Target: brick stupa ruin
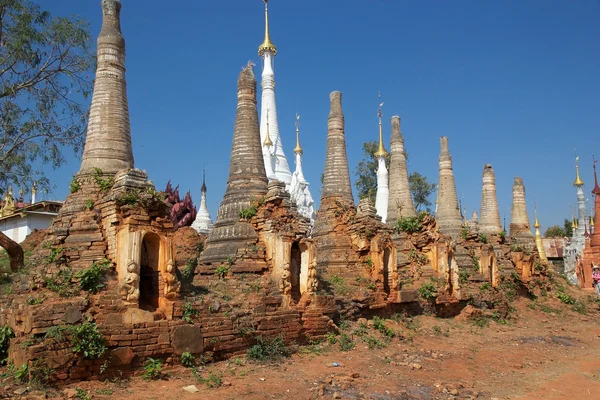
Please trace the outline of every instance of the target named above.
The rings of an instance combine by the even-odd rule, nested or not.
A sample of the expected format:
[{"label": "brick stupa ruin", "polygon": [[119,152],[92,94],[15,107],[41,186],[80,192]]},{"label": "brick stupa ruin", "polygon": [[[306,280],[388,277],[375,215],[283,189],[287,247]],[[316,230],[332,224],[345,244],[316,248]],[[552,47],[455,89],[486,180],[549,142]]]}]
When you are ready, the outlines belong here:
[{"label": "brick stupa ruin", "polygon": [[460,235],[462,224],[462,219],[458,199],[452,164],[452,159],[449,150],[448,141],[448,137],[440,137],[440,144],[439,167],[439,175],[437,193],[437,202],[436,217],[441,232],[450,236],[456,238]]},{"label": "brick stupa ruin", "polygon": [[409,177],[407,168],[406,155],[404,144],[404,139],[401,132],[401,120],[399,116],[393,116],[391,120],[392,134],[391,132],[390,149],[389,192],[387,218],[387,223],[392,224],[398,219],[405,217],[416,217],[416,211],[414,207],[410,190]]}]

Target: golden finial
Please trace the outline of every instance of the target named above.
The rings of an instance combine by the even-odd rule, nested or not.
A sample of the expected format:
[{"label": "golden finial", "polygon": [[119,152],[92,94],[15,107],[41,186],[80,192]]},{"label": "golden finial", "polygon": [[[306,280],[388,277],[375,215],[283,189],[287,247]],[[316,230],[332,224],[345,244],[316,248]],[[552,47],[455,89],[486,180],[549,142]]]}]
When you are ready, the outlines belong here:
[{"label": "golden finial", "polygon": [[300,145],[299,138],[299,121],[300,117],[297,113],[296,115],[296,146],[294,149],[294,153],[302,155],[303,154],[303,150]]},{"label": "golden finial", "polygon": [[273,143],[270,138],[269,125],[269,109],[267,109],[266,114],[266,136],[264,141],[263,146],[269,147],[273,146]]},{"label": "golden finial", "polygon": [[537,215],[537,207],[535,203],[534,204],[534,218],[535,216],[534,228],[537,230],[539,230],[540,226]]},{"label": "golden finial", "polygon": [[594,225],[594,216],[590,216],[590,226],[593,227]]},{"label": "golden finial", "polygon": [[32,193],[33,195],[37,194],[37,184],[38,183],[34,182],[32,188]]},{"label": "golden finial", "polygon": [[259,46],[258,51],[259,56],[263,56],[264,52],[268,51],[272,52],[274,57],[278,53],[275,45],[271,42],[269,32],[268,4],[268,0],[264,0],[265,8],[265,37],[263,43]]},{"label": "golden finial", "polygon": [[577,155],[576,160],[576,179],[574,182],[574,186],[583,186],[584,184],[584,183],[581,179],[579,173],[579,169],[578,162],[579,158]]},{"label": "golden finial", "polygon": [[[375,157],[386,157],[388,154],[385,149],[383,145],[382,128],[382,107],[384,103],[382,101],[379,105],[378,111],[379,129],[379,146],[377,152],[373,153]],[[379,92],[378,95],[378,99],[381,100],[381,97]]]}]

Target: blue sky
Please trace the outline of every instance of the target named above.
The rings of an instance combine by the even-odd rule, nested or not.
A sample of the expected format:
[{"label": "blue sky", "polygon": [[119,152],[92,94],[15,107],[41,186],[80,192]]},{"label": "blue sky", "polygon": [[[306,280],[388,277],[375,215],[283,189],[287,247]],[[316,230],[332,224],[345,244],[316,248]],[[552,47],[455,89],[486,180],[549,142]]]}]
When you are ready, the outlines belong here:
[{"label": "blue sky", "polygon": [[[410,155],[409,168],[437,181],[440,136],[448,135],[459,197],[463,199],[469,214],[480,207],[483,164],[491,163],[495,171],[501,216],[509,223],[513,177],[523,176],[531,217],[535,195],[541,225],[554,225],[569,215],[569,204],[576,205],[576,193],[573,187],[575,147],[581,159],[581,174],[592,206],[592,152],[599,154],[598,137],[600,130],[600,2],[596,0],[510,0],[496,1],[462,0],[445,1],[355,0],[270,0],[271,37],[279,52],[275,60],[276,93],[280,129],[287,157],[293,167],[295,112],[300,113],[304,171],[317,202],[320,196],[320,176],[324,168],[329,92],[342,90],[348,155],[352,176],[362,156],[362,143],[377,138],[377,91],[381,91],[384,108],[384,136],[389,150],[390,116],[401,115],[406,148]],[[249,60],[256,62],[255,74],[260,77],[261,63],[256,51],[264,32],[263,4],[261,0],[193,1],[123,0],[122,26],[127,46],[127,75],[132,134],[136,167],[145,169],[160,190],[170,178],[198,202],[203,166],[206,162],[209,208],[214,219],[226,185],[236,106],[236,77]],[[55,15],[79,15],[90,21],[92,37],[97,38],[101,22],[100,0],[37,0],[38,4]],[[73,157],[68,165],[48,174],[57,187],[47,198],[65,199],[71,175],[79,169],[79,159]]]}]

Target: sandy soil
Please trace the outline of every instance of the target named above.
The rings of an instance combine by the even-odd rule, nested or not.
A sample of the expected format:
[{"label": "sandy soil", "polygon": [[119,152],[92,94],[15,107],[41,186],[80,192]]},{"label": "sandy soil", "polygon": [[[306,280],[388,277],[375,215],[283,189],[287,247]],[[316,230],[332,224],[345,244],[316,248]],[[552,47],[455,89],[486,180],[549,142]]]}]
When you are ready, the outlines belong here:
[{"label": "sandy soil", "polygon": [[[193,375],[192,370],[181,367],[165,368],[163,380],[145,381],[141,376],[102,382],[98,381],[82,382],[46,392],[47,398],[67,398],[77,387],[95,399],[316,399],[519,399],[523,400],[554,399],[600,399],[600,330],[598,305],[588,300],[588,313],[584,315],[576,313],[555,299],[544,301],[545,311],[534,308],[532,301],[522,299],[515,304],[517,317],[507,323],[491,321],[485,326],[458,319],[442,319],[430,316],[419,316],[412,320],[386,321],[387,326],[401,333],[380,349],[369,349],[363,338],[368,336],[384,342],[384,336],[371,326],[363,337],[354,333],[359,325],[354,323],[343,331],[353,337],[356,346],[353,350],[341,352],[338,344],[323,344],[299,348],[293,356],[274,363],[264,365],[247,362],[243,357],[204,366],[198,370],[201,378],[220,377],[222,386],[211,388]],[[182,387],[195,384],[198,393],[188,393]]]}]

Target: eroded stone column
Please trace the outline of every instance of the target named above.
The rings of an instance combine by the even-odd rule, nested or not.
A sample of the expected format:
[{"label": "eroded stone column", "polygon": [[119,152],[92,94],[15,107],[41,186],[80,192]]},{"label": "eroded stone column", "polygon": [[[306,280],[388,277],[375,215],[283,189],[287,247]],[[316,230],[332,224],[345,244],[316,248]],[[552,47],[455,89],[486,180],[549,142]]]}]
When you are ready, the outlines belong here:
[{"label": "eroded stone column", "polygon": [[480,217],[479,228],[481,233],[486,234],[499,234],[502,230],[502,226],[497,202],[495,180],[495,175],[491,165],[489,164],[485,164],[483,174],[482,197],[480,212]]},{"label": "eroded stone column", "polygon": [[391,151],[390,160],[389,183],[389,192],[387,218],[387,223],[392,224],[398,219],[404,217],[416,217],[416,211],[414,207],[410,190],[409,177],[407,169],[406,155],[403,138],[400,125],[401,121],[400,116],[393,116],[391,119],[392,130],[390,146]]},{"label": "eroded stone column", "polygon": [[223,262],[229,257],[235,258],[239,248],[245,248],[248,242],[256,241],[258,237],[253,227],[249,222],[241,220],[239,214],[241,210],[250,206],[252,201],[256,201],[267,194],[267,179],[262,154],[256,96],[256,82],[251,63],[241,73],[238,80],[238,101],[228,181],[225,194],[219,208],[217,219],[207,239],[201,260],[202,263],[212,263]]},{"label": "eroded stone column", "polygon": [[520,239],[531,240],[533,237],[527,211],[525,195],[525,189],[523,181],[521,177],[515,177],[513,185],[513,198],[511,212],[510,237],[514,239]]},{"label": "eroded stone column", "polygon": [[440,138],[440,143],[441,149],[439,159],[438,199],[436,217],[440,232],[451,236],[455,238],[459,237],[462,227],[462,219],[460,211],[452,165],[452,159],[449,151],[448,138],[444,136]]},{"label": "eroded stone column", "polygon": [[122,169],[133,168],[134,164],[130,132],[130,125],[125,74],[125,41],[121,33],[120,20],[121,3],[117,0],[102,0],[103,21],[102,28],[97,41],[97,68],[86,138],[79,175],[94,173],[94,168],[99,168],[106,174],[113,174]]},{"label": "eroded stone column", "polygon": [[353,204],[353,198],[346,149],[344,119],[342,108],[342,92],[335,91],[330,94],[330,111],[328,119],[328,130],[326,156],[325,168],[321,198],[336,197],[350,204]]}]

